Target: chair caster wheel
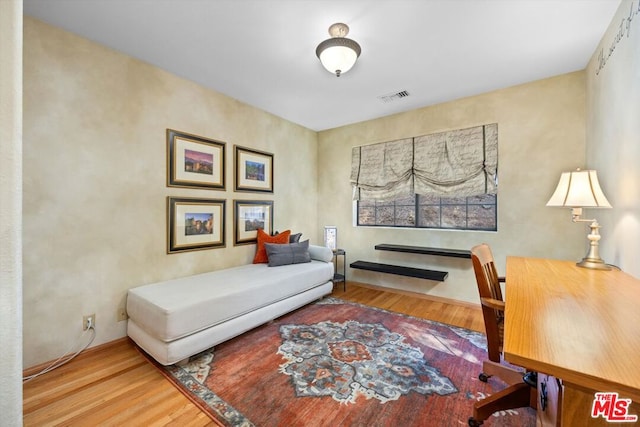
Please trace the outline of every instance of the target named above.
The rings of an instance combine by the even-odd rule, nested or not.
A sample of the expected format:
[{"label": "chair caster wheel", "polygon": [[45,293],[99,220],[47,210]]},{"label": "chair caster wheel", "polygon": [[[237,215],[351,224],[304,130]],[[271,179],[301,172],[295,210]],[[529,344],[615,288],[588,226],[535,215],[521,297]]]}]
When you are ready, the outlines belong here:
[{"label": "chair caster wheel", "polygon": [[481,421],[477,421],[474,417],[470,417],[468,420],[468,425],[471,427],[478,427],[482,425],[484,423]]},{"label": "chair caster wheel", "polygon": [[528,385],[533,388],[537,388],[537,372],[527,372],[523,377],[523,381]]},{"label": "chair caster wheel", "polygon": [[479,380],[486,383],[487,382],[489,377],[488,375],[484,373],[480,373],[478,377]]}]

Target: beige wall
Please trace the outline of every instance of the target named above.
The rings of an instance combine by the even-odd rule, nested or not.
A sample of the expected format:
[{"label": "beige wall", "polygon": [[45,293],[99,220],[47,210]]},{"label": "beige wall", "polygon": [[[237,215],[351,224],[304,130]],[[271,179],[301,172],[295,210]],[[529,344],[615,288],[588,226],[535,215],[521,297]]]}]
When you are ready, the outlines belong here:
[{"label": "beige wall", "polygon": [[[331,200],[319,212],[319,225],[337,225],[339,246],[346,249],[349,262],[360,260],[395,263],[446,271],[450,274],[444,283],[348,269],[348,279],[477,303],[477,289],[469,260],[376,251],[373,247],[379,243],[403,244],[462,249],[470,249],[473,245],[483,242],[490,243],[499,266],[503,270],[507,255],[535,256],[577,260],[583,256],[581,235],[582,228],[571,223],[569,211],[544,206],[555,188],[560,172],[583,165],[585,157],[585,77],[583,71],[569,74],[375,120],[321,132],[319,138],[320,200]],[[498,122],[499,138],[498,232],[482,232],[354,227],[349,179],[351,147],[478,125]]]},{"label": "beige wall", "polygon": [[586,69],[587,83],[587,163],[589,167],[597,170],[602,188],[614,209],[586,211],[589,217],[596,217],[602,225],[601,255],[606,262],[615,264],[640,279],[640,181],[640,0],[623,0],[608,30],[607,30]]},{"label": "beige wall", "polygon": [[22,424],[22,240],[22,219],[21,215],[22,199],[22,50],[22,0],[0,1],[0,243],[0,403],[1,425],[16,426]]},{"label": "beige wall", "polygon": [[[58,357],[81,338],[82,315],[96,313],[97,336],[94,345],[125,336],[126,322],[116,322],[117,308],[124,306],[127,289],[152,282],[247,263],[253,259],[255,245],[233,247],[233,199],[274,199],[275,230],[290,228],[317,243],[317,137],[316,133],[69,33],[29,18],[24,22],[24,362],[26,367]],[[166,127],[227,142],[227,191],[195,190],[166,187]],[[226,198],[227,248],[166,255],[166,196]],[[274,153],[275,194],[233,193],[233,144]]]}]

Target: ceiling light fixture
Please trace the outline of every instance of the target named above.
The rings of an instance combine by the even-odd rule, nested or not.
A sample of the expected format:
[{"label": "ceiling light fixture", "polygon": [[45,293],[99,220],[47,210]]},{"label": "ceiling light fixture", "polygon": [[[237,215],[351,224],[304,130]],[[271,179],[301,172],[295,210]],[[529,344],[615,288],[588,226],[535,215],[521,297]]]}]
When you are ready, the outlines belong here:
[{"label": "ceiling light fixture", "polygon": [[335,23],[329,27],[330,38],[320,43],[316,49],[316,54],[322,64],[329,72],[334,73],[338,77],[342,74],[350,70],[354,65],[361,52],[361,46],[355,41],[345,37],[349,32],[349,28],[346,24],[340,23]]}]

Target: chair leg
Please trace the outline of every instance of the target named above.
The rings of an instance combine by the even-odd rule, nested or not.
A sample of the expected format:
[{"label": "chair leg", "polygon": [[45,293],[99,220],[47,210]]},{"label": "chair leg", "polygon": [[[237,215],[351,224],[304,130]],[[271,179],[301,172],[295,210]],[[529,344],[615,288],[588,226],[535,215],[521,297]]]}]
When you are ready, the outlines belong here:
[{"label": "chair leg", "polygon": [[[531,394],[531,388],[523,382],[510,386],[479,401],[474,403],[473,412],[473,418],[478,426],[490,416],[497,411],[530,406]],[[471,419],[469,423],[471,426]]]}]

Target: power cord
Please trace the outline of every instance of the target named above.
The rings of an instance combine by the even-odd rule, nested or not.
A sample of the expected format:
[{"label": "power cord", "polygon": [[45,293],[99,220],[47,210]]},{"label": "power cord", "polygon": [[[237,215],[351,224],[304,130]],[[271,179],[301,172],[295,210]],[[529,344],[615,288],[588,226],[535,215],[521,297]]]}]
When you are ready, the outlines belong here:
[{"label": "power cord", "polygon": [[22,378],[24,383],[28,382],[44,374],[60,367],[64,365],[72,360],[83,351],[87,349],[91,344],[95,338],[96,334],[95,328],[90,318],[87,323],[87,328],[80,337],[79,340],[83,338],[90,330],[91,334],[91,337],[88,343],[80,349],[71,355],[70,352],[73,345],[65,352],[65,354],[50,364],[50,365],[39,372]]}]

